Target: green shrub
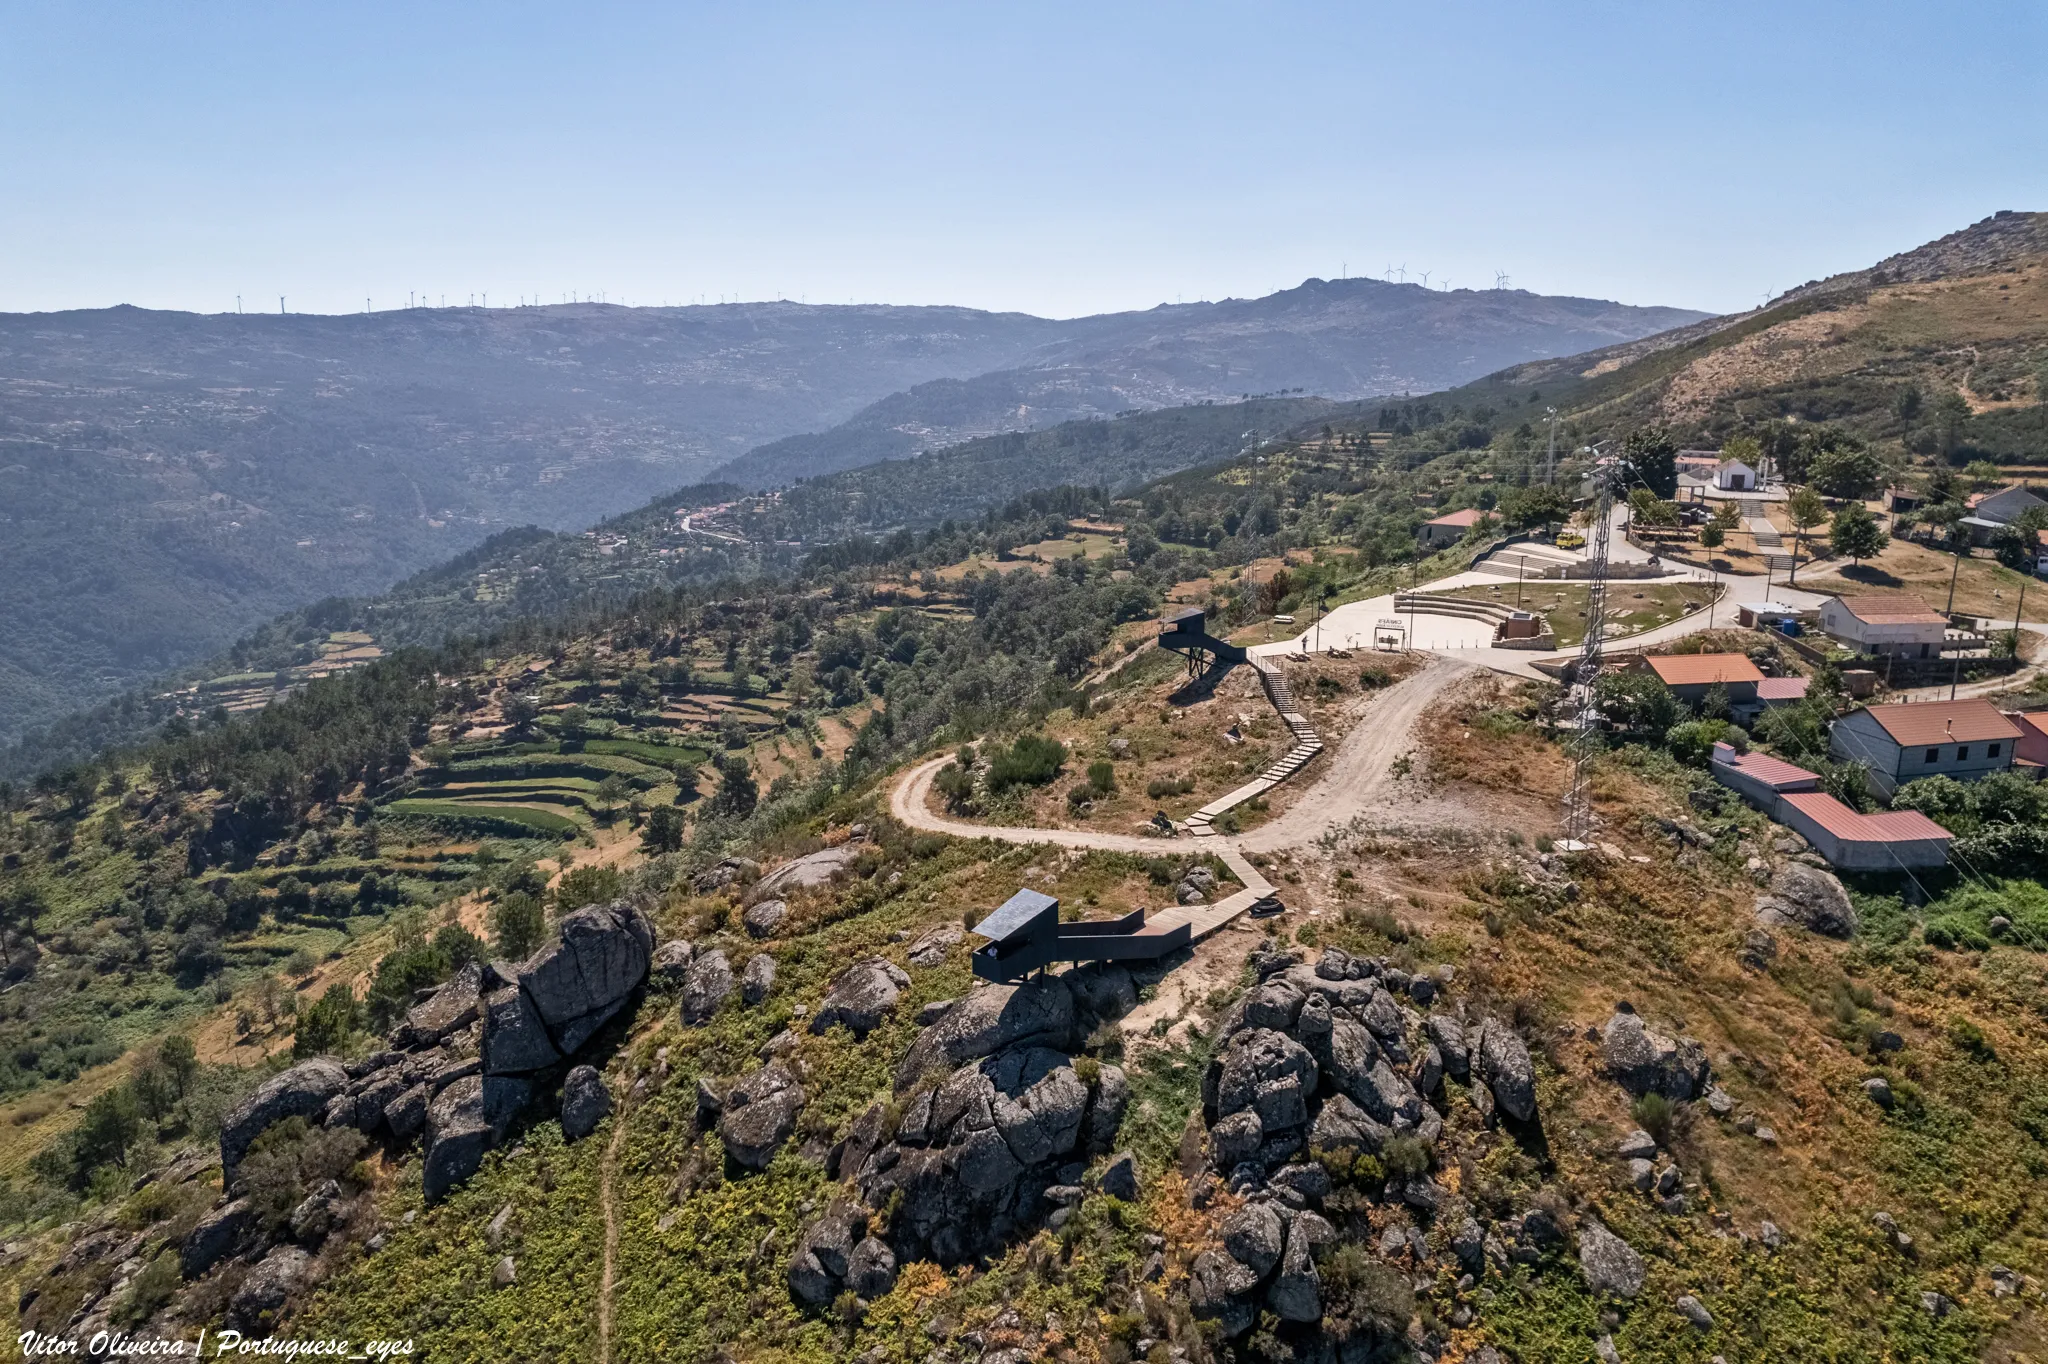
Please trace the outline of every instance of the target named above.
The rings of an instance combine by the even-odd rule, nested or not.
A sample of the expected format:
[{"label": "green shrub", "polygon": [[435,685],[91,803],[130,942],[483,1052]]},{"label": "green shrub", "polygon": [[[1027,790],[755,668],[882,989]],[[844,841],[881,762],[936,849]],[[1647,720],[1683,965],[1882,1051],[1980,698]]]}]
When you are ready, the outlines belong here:
[{"label": "green shrub", "polygon": [[1651,1135],[1661,1145],[1668,1145],[1675,1119],[1676,1109],[1672,1101],[1661,1093],[1651,1092],[1640,1096],[1631,1104],[1631,1114],[1640,1127]]},{"label": "green shrub", "polygon": [[1087,770],[1088,783],[1097,794],[1106,794],[1115,789],[1114,767],[1108,760],[1097,760],[1090,764]]},{"label": "green shrub", "polygon": [[1340,1340],[1378,1340],[1398,1342],[1415,1310],[1414,1286],[1408,1276],[1374,1258],[1363,1245],[1347,1240],[1336,1245],[1322,1260],[1318,1268],[1322,1280],[1323,1326]]},{"label": "green shrub", "polygon": [[1678,761],[1696,767],[1709,767],[1713,747],[1718,742],[1740,743],[1743,737],[1739,729],[1726,721],[1715,719],[1703,719],[1675,724],[1665,733],[1666,746]]},{"label": "green shrub", "polygon": [[1359,682],[1361,690],[1375,690],[1391,685],[1393,678],[1389,668],[1376,664],[1367,664],[1360,669]]},{"label": "green shrub", "polygon": [[992,761],[988,781],[990,792],[1000,794],[1020,785],[1046,785],[1057,776],[1067,756],[1064,744],[1041,735],[1022,735],[1009,747],[999,752]]},{"label": "green shrub", "polygon": [[297,1015],[294,1032],[293,1055],[298,1059],[341,1053],[355,1034],[361,1031],[366,1022],[364,1011],[348,983],[338,981],[328,987],[317,1002],[300,1010]]},{"label": "green shrub", "polygon": [[1420,1138],[1407,1136],[1393,1138],[1386,1143],[1381,1153],[1381,1161],[1388,1177],[1412,1178],[1425,1174],[1430,1169],[1431,1155],[1429,1148]]}]

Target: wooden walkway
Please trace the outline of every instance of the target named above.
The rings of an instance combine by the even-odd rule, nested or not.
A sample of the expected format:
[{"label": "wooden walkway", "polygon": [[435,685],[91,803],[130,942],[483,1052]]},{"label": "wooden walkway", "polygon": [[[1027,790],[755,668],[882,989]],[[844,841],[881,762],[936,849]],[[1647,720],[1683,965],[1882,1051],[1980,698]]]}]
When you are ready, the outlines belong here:
[{"label": "wooden walkway", "polygon": [[1301,714],[1281,670],[1262,656],[1250,655],[1247,660],[1257,673],[1267,698],[1288,728],[1296,743],[1289,752],[1254,780],[1209,803],[1189,817],[1187,826],[1190,833],[1198,837],[1215,836],[1213,821],[1229,810],[1267,792],[1291,777],[1323,750],[1324,745],[1319,735],[1305,715]]}]

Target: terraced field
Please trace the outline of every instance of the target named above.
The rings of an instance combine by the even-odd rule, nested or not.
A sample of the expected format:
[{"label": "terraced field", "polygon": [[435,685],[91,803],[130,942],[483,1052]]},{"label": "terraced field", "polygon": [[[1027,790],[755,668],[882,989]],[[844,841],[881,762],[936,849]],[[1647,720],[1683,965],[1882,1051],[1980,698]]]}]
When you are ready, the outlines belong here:
[{"label": "terraced field", "polygon": [[[384,805],[388,815],[425,822],[442,831],[483,836],[573,838],[585,833],[626,799],[638,798],[649,803],[668,802],[708,756],[702,748],[632,739],[594,739],[558,741],[490,742],[456,748],[443,763],[424,772],[417,789]],[[604,787],[610,782],[619,798],[607,797]]]}]

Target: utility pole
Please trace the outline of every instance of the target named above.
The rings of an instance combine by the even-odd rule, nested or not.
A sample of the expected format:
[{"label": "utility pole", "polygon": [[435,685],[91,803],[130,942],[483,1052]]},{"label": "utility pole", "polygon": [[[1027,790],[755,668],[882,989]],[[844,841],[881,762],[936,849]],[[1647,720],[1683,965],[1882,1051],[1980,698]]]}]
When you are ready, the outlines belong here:
[{"label": "utility pole", "polygon": [[1962,554],[1958,551],[1955,555],[1947,603],[1944,614],[1952,614],[1957,577],[1959,570]]},{"label": "utility pole", "polygon": [[1602,470],[1597,445],[1593,449],[1593,475],[1596,481],[1593,534],[1588,561],[1588,590],[1586,612],[1586,632],[1579,661],[1574,669],[1572,686],[1579,699],[1571,781],[1565,804],[1565,851],[1589,850],[1592,827],[1590,772],[1596,748],[1595,729],[1599,718],[1594,685],[1602,667],[1605,601],[1610,542],[1610,522],[1615,470]]},{"label": "utility pole", "polygon": [[1548,487],[1554,483],[1555,471],[1557,409],[1549,407],[1546,411],[1549,428],[1548,450],[1545,469],[1545,483]]}]

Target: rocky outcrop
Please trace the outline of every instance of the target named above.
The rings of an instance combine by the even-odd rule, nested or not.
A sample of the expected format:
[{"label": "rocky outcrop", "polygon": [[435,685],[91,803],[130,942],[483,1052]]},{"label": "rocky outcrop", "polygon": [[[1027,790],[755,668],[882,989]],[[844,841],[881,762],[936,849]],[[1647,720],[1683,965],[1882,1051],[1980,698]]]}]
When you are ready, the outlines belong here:
[{"label": "rocky outcrop", "polygon": [[313,1259],[306,1250],[295,1246],[284,1246],[272,1250],[243,1280],[230,1302],[227,1315],[229,1324],[246,1335],[260,1338],[269,1336],[276,1328],[279,1314],[289,1299],[307,1279]]},{"label": "rocky outcrop", "polygon": [[793,891],[823,887],[851,868],[861,852],[860,844],[849,843],[796,858],[777,867],[754,883],[744,897],[745,903],[751,906],[771,898],[786,895]]},{"label": "rocky outcrop", "polygon": [[469,962],[427,999],[408,1011],[405,1022],[398,1034],[398,1040],[408,1045],[433,1046],[477,1019],[485,970],[479,962]]},{"label": "rocky outcrop", "polygon": [[455,1185],[468,1179],[480,1165],[484,1153],[501,1141],[512,1119],[528,1099],[531,1090],[526,1080],[508,1077],[470,1075],[451,1084],[434,1097],[425,1119],[426,1141],[422,1170],[423,1191],[429,1202],[440,1199]]},{"label": "rocky outcrop", "polygon": [[769,899],[750,906],[742,915],[742,925],[751,938],[764,939],[774,937],[788,917],[789,907],[786,901],[779,899]]},{"label": "rocky outcrop", "polygon": [[351,1080],[342,1064],[331,1058],[314,1058],[294,1066],[263,1083],[231,1113],[222,1128],[220,1142],[222,1167],[229,1179],[254,1139],[270,1126],[293,1116],[313,1118],[322,1115],[330,1102],[348,1088]]},{"label": "rocky outcrop", "polygon": [[794,1074],[779,1062],[772,1063],[734,1085],[725,1097],[717,1129],[728,1156],[738,1164],[753,1170],[765,1169],[781,1145],[791,1134],[808,1096]]},{"label": "rocky outcrop", "polygon": [[1598,1222],[1589,1219],[1582,1225],[1579,1235],[1579,1254],[1581,1270],[1588,1287],[1596,1296],[1632,1299],[1641,1292],[1645,1279],[1645,1266],[1639,1254],[1624,1241]]},{"label": "rocky outcrop", "polygon": [[644,915],[628,901],[620,900],[607,905],[585,907],[562,918],[554,940],[519,968],[517,984],[531,1001],[556,1049],[565,1055],[574,1053],[624,1006],[631,995],[646,980],[654,947],[652,926]]},{"label": "rocky outcrop", "polygon": [[989,985],[977,989],[955,1004],[940,1021],[920,1034],[896,1073],[896,1089],[905,1091],[930,1070],[950,1069],[1012,1047],[1035,1045],[1066,1046],[1074,1034],[1076,1013],[1073,997],[1063,976],[1051,976],[1015,985]]},{"label": "rocky outcrop", "polygon": [[1829,872],[1797,863],[1787,863],[1776,872],[1766,894],[1758,898],[1755,908],[1756,920],[1765,927],[1794,926],[1825,936],[1845,939],[1854,935],[1859,919],[1841,882]]},{"label": "rocky outcrop", "polygon": [[747,962],[741,974],[740,985],[742,1000],[749,1007],[760,1004],[772,992],[776,978],[777,970],[775,959],[767,953],[755,953]]},{"label": "rocky outcrop", "polygon": [[1603,1061],[1609,1075],[1635,1096],[1655,1092],[1675,1101],[1688,1101],[1702,1095],[1708,1086],[1710,1067],[1704,1046],[1695,1039],[1670,1037],[1652,1030],[1634,1011],[1624,1010],[1613,1015],[1601,1029]]},{"label": "rocky outcrop", "polygon": [[679,987],[686,977],[695,950],[693,944],[684,940],[676,939],[661,944],[654,953],[650,967],[650,975],[665,986]]},{"label": "rocky outcrop", "polygon": [[691,963],[685,982],[681,1007],[684,1022],[700,1025],[708,1021],[734,990],[734,974],[726,954],[720,950],[699,952]]},{"label": "rocky outcrop", "polygon": [[1500,1108],[1518,1121],[1529,1121],[1535,1117],[1536,1105],[1534,1066],[1525,1042],[1514,1030],[1498,1020],[1489,1020],[1481,1025],[1478,1043],[1472,1048],[1472,1070],[1475,1078],[1485,1085]]},{"label": "rocky outcrop", "polygon": [[180,1248],[180,1271],[184,1278],[191,1279],[201,1276],[217,1263],[238,1251],[255,1230],[257,1220],[254,1207],[247,1197],[234,1199],[209,1211],[186,1236]]},{"label": "rocky outcrop", "polygon": [[560,1118],[564,1139],[574,1142],[588,1135],[613,1111],[613,1101],[600,1073],[594,1066],[580,1065],[569,1071],[563,1085]]},{"label": "rocky outcrop", "polygon": [[894,1007],[901,993],[910,983],[909,977],[897,966],[883,958],[875,957],[859,962],[842,972],[820,1004],[810,1026],[810,1032],[821,1034],[836,1026],[844,1026],[857,1037],[864,1037],[876,1028]]},{"label": "rocky outcrop", "polygon": [[562,1057],[550,1037],[545,1024],[528,994],[516,984],[507,984],[483,997],[482,1066],[490,1074],[517,1074],[542,1069],[558,1062]]}]

